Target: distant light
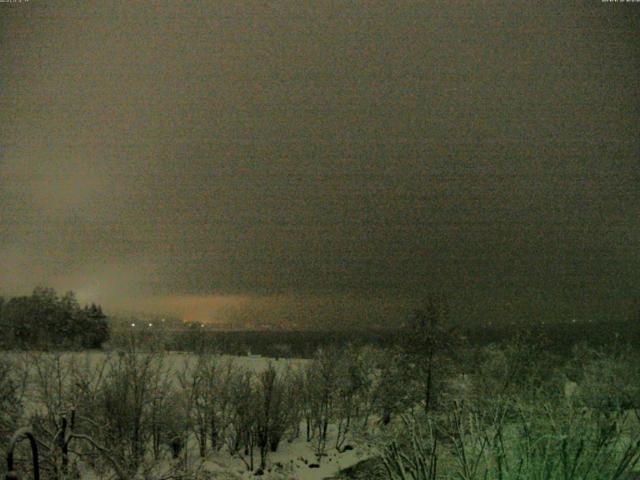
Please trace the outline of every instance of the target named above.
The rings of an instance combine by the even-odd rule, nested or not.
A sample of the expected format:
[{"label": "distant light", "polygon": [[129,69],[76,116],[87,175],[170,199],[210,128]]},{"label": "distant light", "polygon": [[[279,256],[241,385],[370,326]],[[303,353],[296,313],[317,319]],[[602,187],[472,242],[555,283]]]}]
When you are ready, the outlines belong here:
[{"label": "distant light", "polygon": [[131,327],[135,327],[135,323],[131,323]]},{"label": "distant light", "polygon": [[151,327],[154,325],[151,323],[148,324],[150,328]]},{"label": "distant light", "polygon": [[204,326],[204,324],[203,324],[200,325],[202,329]]}]

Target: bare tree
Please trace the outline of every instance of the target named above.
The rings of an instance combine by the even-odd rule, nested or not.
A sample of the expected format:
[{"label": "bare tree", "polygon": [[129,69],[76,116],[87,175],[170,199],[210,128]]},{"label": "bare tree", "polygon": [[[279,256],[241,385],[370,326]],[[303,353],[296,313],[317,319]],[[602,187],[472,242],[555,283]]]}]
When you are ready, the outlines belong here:
[{"label": "bare tree", "polygon": [[277,451],[278,446],[286,431],[298,417],[294,410],[298,407],[290,395],[291,391],[288,385],[292,380],[289,369],[279,372],[271,362],[268,367],[258,375],[258,381],[256,387],[257,412],[256,427],[258,445],[260,453],[260,468],[265,469],[269,451],[273,452]]},{"label": "bare tree", "polygon": [[404,345],[410,360],[409,368],[413,369],[418,378],[422,379],[423,399],[424,411],[428,412],[431,408],[434,395],[434,377],[437,372],[437,363],[442,353],[449,352],[457,342],[457,335],[454,329],[448,325],[450,309],[445,295],[432,295],[427,298],[424,307],[415,311],[405,328]]},{"label": "bare tree", "polygon": [[256,414],[255,410],[257,402],[257,397],[253,380],[253,372],[246,371],[239,371],[234,375],[230,386],[231,402],[232,408],[231,417],[229,425],[228,434],[225,439],[230,453],[242,460],[248,470],[254,470],[254,458],[255,447],[257,443],[256,424]]},{"label": "bare tree", "polygon": [[314,440],[315,453],[319,461],[326,453],[328,427],[334,412],[335,393],[337,388],[337,362],[339,358],[339,351],[334,348],[324,350],[318,350],[313,359],[307,366],[305,370],[305,385],[308,390],[307,397],[308,404],[306,408],[308,415],[308,441],[309,439],[309,428],[316,431],[310,435]]},{"label": "bare tree", "polygon": [[100,412],[106,438],[105,443],[116,446],[116,452],[121,462],[129,472],[135,472],[141,463],[152,435],[152,421],[154,409],[158,407],[156,400],[158,393],[155,389],[162,383],[162,378],[168,375],[158,352],[140,352],[132,345],[127,351],[121,353],[111,362],[105,376],[99,399]]}]

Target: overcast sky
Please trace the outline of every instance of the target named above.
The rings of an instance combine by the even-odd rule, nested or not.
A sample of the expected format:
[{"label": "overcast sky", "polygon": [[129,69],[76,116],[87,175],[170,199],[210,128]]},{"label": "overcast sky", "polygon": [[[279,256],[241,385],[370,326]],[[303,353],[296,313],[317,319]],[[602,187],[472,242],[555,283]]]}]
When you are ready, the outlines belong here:
[{"label": "overcast sky", "polygon": [[81,300],[101,302],[107,312],[126,310],[165,311],[196,320],[325,325],[376,324],[396,321],[430,292],[445,292],[461,320],[628,316],[640,299],[640,4],[585,2],[580,7],[564,2],[360,2],[294,1],[128,2],[31,0],[27,3],[0,3],[0,293],[27,293],[38,283],[77,292]]}]

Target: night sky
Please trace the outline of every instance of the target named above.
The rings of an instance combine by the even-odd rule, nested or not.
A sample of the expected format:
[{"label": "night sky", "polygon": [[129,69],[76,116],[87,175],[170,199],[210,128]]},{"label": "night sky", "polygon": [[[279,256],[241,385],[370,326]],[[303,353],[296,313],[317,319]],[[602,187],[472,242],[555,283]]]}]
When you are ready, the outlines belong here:
[{"label": "night sky", "polygon": [[286,327],[394,325],[431,292],[444,293],[461,321],[628,318],[640,303],[640,3],[564,2],[405,2],[253,1],[169,2],[32,0],[26,3],[0,3],[0,294],[25,294],[38,284],[76,291],[81,301],[101,303],[107,312],[141,311],[173,314],[192,320],[251,326],[270,322]]}]

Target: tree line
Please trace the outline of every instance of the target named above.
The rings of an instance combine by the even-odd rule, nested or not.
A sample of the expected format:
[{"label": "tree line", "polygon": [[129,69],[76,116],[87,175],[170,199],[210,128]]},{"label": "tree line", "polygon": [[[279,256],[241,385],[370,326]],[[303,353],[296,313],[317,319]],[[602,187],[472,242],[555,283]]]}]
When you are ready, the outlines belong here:
[{"label": "tree line", "polygon": [[0,296],[0,324],[1,330],[0,345],[4,348],[25,348],[36,349],[59,348],[74,348],[91,349],[100,348],[109,337],[109,328],[107,318],[100,306],[94,304],[81,306],[72,291],[59,296],[54,289],[45,287],[36,287],[31,295],[13,297],[6,300]]}]

